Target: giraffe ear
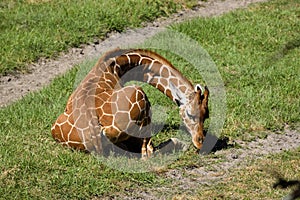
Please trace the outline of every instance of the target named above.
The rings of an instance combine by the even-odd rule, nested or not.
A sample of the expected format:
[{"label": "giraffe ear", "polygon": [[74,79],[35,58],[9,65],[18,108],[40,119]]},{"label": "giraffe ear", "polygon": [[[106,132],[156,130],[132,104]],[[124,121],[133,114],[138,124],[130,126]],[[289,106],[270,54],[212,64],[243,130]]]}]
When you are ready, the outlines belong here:
[{"label": "giraffe ear", "polygon": [[194,88],[195,93],[196,92],[200,92],[200,94],[201,94],[203,90],[200,84],[196,84]]},{"label": "giraffe ear", "polygon": [[209,91],[207,86],[205,86],[204,94],[202,95],[203,97],[203,101],[202,101],[205,106],[207,107],[208,105]]},{"label": "giraffe ear", "polygon": [[208,87],[206,86],[205,85],[204,98],[207,99],[208,99],[209,93]]}]

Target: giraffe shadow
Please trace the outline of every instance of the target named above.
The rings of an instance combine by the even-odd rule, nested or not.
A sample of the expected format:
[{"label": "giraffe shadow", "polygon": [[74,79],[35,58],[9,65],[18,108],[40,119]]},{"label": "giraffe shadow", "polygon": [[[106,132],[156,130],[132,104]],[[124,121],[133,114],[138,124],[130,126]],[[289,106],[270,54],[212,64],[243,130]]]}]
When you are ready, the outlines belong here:
[{"label": "giraffe shadow", "polygon": [[223,138],[218,138],[215,145],[212,150],[212,152],[214,152],[219,151],[224,149],[233,148],[234,146],[234,145],[229,143],[229,138],[227,137],[221,137]]},{"label": "giraffe shadow", "polygon": [[[116,145],[116,144],[111,145],[106,151],[104,155],[107,156],[113,155],[118,157],[119,156],[124,156],[130,158],[141,158],[141,149],[142,145],[140,142],[139,138],[135,138],[133,137],[128,140],[123,142]],[[154,157],[158,155],[168,155],[185,151],[189,148],[189,144],[176,138],[171,138],[166,141],[162,142],[157,145],[152,148],[154,148],[153,155]]]},{"label": "giraffe shadow", "polygon": [[[158,154],[169,154],[174,153],[183,152],[187,150],[192,146],[191,142],[186,142],[181,140],[177,138],[170,138],[170,139],[166,141],[161,143],[157,146],[155,148],[155,152]],[[212,143],[206,140],[206,141],[201,149],[202,150],[196,150],[196,152],[203,154],[215,153],[216,152],[224,149],[233,148],[234,146],[233,144],[229,144],[229,139],[226,137],[222,138],[218,138],[212,135],[206,135],[207,139],[209,139],[214,138]]]},{"label": "giraffe shadow", "polygon": [[216,136],[212,134],[207,132],[208,131],[204,131],[205,136],[205,140],[204,141],[203,146],[199,152],[201,154],[205,154],[214,153],[221,150],[231,148],[235,147],[234,146],[234,145],[229,143],[229,138],[227,137],[223,137],[219,138]]},{"label": "giraffe shadow", "polygon": [[291,51],[295,49],[300,47],[300,38],[296,38],[294,39],[289,41],[282,46],[270,57],[265,61],[265,64],[268,66],[275,65],[273,64],[279,61],[279,60],[283,58]]},{"label": "giraffe shadow", "polygon": [[[202,154],[204,154],[213,153],[224,149],[233,148],[234,146],[233,144],[229,143],[229,138],[227,137],[218,137],[210,133],[209,134],[207,130],[204,130],[205,139],[204,142],[202,149],[198,152]],[[170,153],[168,152],[160,150],[162,149],[169,149],[170,152],[179,151],[181,150],[179,149],[186,150],[187,143],[183,142],[176,138],[172,138],[168,140],[159,144],[156,148],[159,152],[163,152]],[[185,132],[188,132],[184,126],[181,126],[177,124],[155,124],[154,129],[153,129],[155,133],[164,132],[169,132],[169,131],[182,129],[184,133]],[[190,137],[192,136],[187,136]]]},{"label": "giraffe shadow", "polygon": [[[106,157],[111,155],[118,156],[125,156],[129,158],[141,158],[141,151],[142,143],[140,138],[131,137],[131,138],[118,144],[112,144],[105,150],[104,155]],[[173,137],[165,141],[159,143],[158,145],[154,146],[154,151],[153,155],[155,156],[160,154],[165,155],[169,155],[175,153],[184,152],[190,148],[190,146],[193,146],[191,142],[184,141],[174,137]],[[229,143],[229,138],[226,137],[220,138],[208,133],[204,129],[205,139],[203,145],[200,151],[196,150],[199,154],[207,154],[234,147],[234,145]],[[158,126],[158,129],[162,132],[173,130],[177,130],[181,127],[177,125],[171,125],[167,124],[162,127],[162,125]]]},{"label": "giraffe shadow", "polygon": [[185,142],[180,140],[177,138],[171,138],[166,141],[161,143],[158,145],[154,147],[154,155],[162,154],[163,155],[167,155],[175,153],[183,152],[187,150],[189,148],[189,144]]}]

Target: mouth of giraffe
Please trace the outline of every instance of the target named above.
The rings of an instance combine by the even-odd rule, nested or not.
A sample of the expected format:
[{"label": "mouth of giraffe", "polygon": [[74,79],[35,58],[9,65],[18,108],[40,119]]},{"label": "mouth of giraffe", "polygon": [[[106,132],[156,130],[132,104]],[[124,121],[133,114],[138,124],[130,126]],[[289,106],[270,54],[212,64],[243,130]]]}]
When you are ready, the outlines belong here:
[{"label": "mouth of giraffe", "polygon": [[207,134],[207,130],[203,129],[203,136],[205,137],[201,137],[200,135],[200,137],[197,135],[192,136],[192,139],[193,145],[197,152],[201,150],[203,146],[204,141]]}]

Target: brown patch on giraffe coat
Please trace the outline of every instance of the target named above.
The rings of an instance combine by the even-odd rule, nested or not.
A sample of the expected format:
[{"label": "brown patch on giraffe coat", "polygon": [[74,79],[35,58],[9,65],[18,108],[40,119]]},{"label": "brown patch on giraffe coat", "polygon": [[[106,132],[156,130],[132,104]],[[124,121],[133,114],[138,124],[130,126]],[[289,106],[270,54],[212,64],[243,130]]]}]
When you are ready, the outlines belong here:
[{"label": "brown patch on giraffe coat", "polygon": [[181,86],[178,88],[182,91],[185,91],[186,90],[186,86]]},{"label": "brown patch on giraffe coat", "polygon": [[97,104],[95,104],[99,101],[102,101],[100,99],[93,95],[94,96],[90,96],[86,97],[85,102],[85,103],[88,107],[89,108],[93,108],[97,107]]},{"label": "brown patch on giraffe coat", "polygon": [[[96,115],[98,116],[102,116],[104,114],[102,108],[97,108],[96,111]],[[99,118],[100,120],[100,117]]]},{"label": "brown patch on giraffe coat", "polygon": [[130,112],[130,116],[131,120],[138,120],[138,119],[140,112],[139,106],[138,103],[134,103],[131,108]]},{"label": "brown patch on giraffe coat", "polygon": [[139,101],[144,99],[144,92],[140,89],[141,90],[137,90],[136,101]]},{"label": "brown patch on giraffe coat", "polygon": [[83,140],[79,137],[78,130],[76,128],[72,128],[72,129],[69,135],[69,139],[70,141],[79,142]]},{"label": "brown patch on giraffe coat", "polygon": [[175,85],[179,86],[180,84],[179,85],[179,80],[176,78],[170,78],[170,82],[171,82]]},{"label": "brown patch on giraffe coat", "polygon": [[69,133],[72,127],[71,125],[66,122],[62,124],[61,127],[62,132],[67,133]]},{"label": "brown patch on giraffe coat", "polygon": [[103,113],[108,114],[112,114],[112,104],[109,102],[107,102],[102,105],[102,109]]},{"label": "brown patch on giraffe coat", "polygon": [[104,126],[110,126],[113,122],[114,117],[112,115],[108,115],[104,114],[103,116],[99,118],[100,124]]},{"label": "brown patch on giraffe coat", "polygon": [[160,76],[166,78],[167,78],[171,75],[170,74],[169,70],[165,67],[164,66],[161,70]]},{"label": "brown patch on giraffe coat", "polygon": [[173,99],[172,93],[171,90],[167,89],[165,93],[167,96]]},{"label": "brown patch on giraffe coat", "polygon": [[162,65],[160,65],[162,64],[157,61],[154,61],[151,67],[151,71],[152,71],[157,75],[159,75],[159,72]]},{"label": "brown patch on giraffe coat", "polygon": [[128,111],[129,109],[132,105],[124,96],[122,99],[121,97],[122,101],[117,101],[117,107],[119,111]]},{"label": "brown patch on giraffe coat", "polygon": [[76,98],[74,98],[72,102],[73,104],[74,109],[78,108],[78,106],[80,106],[84,104],[85,102],[86,92],[82,90],[82,91],[79,92],[77,96],[76,94]]},{"label": "brown patch on giraffe coat", "polygon": [[114,125],[120,129],[121,130],[126,130],[128,125],[130,122],[129,113],[121,112],[117,112],[115,115]]},{"label": "brown patch on giraffe coat", "polygon": [[138,55],[130,55],[130,63],[138,63],[139,62],[141,57]]},{"label": "brown patch on giraffe coat", "polygon": [[126,68],[130,67],[130,64],[128,63],[128,59],[126,55],[122,55],[116,58],[116,62],[118,65],[123,67]]},{"label": "brown patch on giraffe coat", "polygon": [[157,84],[156,87],[157,89],[163,92],[165,91],[164,88],[164,86],[160,84]]},{"label": "brown patch on giraffe coat", "polygon": [[165,78],[161,78],[160,81],[161,84],[164,85],[168,85],[168,82]]},{"label": "brown patch on giraffe coat", "polygon": [[75,127],[80,128],[78,129],[83,129],[88,126],[88,119],[86,115],[87,114],[80,114],[77,118],[75,123]]},{"label": "brown patch on giraffe coat", "polygon": [[152,60],[148,58],[144,58],[140,61],[140,65],[149,66],[152,62]]}]

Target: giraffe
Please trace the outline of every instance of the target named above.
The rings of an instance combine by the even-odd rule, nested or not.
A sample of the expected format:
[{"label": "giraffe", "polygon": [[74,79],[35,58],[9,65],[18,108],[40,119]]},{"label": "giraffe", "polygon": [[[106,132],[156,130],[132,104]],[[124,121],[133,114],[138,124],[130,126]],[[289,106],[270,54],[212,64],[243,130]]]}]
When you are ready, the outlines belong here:
[{"label": "giraffe", "polygon": [[126,82],[133,80],[146,82],[156,88],[163,93],[179,106],[179,113],[185,126],[192,137],[192,141],[197,150],[201,149],[204,138],[204,121],[209,117],[208,104],[209,89],[205,86],[204,91],[199,84],[194,87],[190,81],[185,77],[167,60],[158,54],[149,50],[137,49],[117,49],[106,53],[102,56],[68,99],[65,110],[57,119],[51,128],[51,132],[54,139],[63,145],[88,152],[95,152],[100,154],[104,154],[108,143],[113,144],[119,148],[134,152],[141,153],[142,158],[148,157],[152,155],[154,150],[151,139],[151,116],[150,103],[145,93],[142,88],[134,85],[125,85]]}]

